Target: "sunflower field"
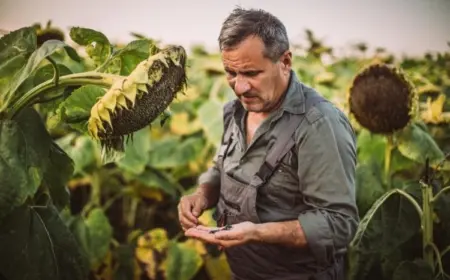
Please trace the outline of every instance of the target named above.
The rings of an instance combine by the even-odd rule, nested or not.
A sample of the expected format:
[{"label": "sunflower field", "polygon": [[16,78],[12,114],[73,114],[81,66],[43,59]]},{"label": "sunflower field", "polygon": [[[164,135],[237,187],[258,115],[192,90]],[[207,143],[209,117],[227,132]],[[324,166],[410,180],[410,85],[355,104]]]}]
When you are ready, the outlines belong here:
[{"label": "sunflower field", "polygon": [[[112,43],[102,31],[76,26],[66,32],[49,24],[16,29],[0,38],[0,280],[39,279],[190,280],[231,279],[224,254],[215,247],[185,237],[178,223],[177,206],[180,196],[193,191],[198,177],[210,164],[222,134],[222,106],[235,96],[226,81],[219,53],[208,53],[202,46],[197,46],[188,53],[180,46],[167,48],[160,42],[133,32],[134,39],[125,43]],[[361,220],[358,231],[349,249],[347,267],[349,280],[450,279],[450,163],[447,159],[450,154],[450,52],[412,57],[395,57],[386,50],[361,44],[349,47],[345,55],[335,56],[335,50],[322,42],[307,29],[304,44],[293,46],[293,68],[302,82],[315,88],[349,116],[357,134],[358,162],[356,177],[357,199]],[[203,224],[214,226],[211,209],[200,216]]]}]

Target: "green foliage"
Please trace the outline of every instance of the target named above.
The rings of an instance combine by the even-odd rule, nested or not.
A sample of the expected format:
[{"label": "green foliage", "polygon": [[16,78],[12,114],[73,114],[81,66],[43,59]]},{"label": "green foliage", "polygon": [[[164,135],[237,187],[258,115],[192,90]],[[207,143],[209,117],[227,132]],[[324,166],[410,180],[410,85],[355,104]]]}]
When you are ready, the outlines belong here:
[{"label": "green foliage", "polygon": [[[194,191],[198,175],[210,165],[222,133],[222,106],[235,96],[227,83],[219,55],[208,53],[198,46],[189,57],[188,87],[159,118],[147,127],[134,133],[125,145],[125,152],[106,155],[99,144],[87,134],[87,122],[93,105],[111,86],[131,73],[137,64],[160,50],[157,41],[139,34],[133,34],[136,39],[123,45],[114,43],[103,32],[82,27],[71,28],[68,35],[76,43],[72,46],[44,34],[55,29],[48,25],[45,29],[36,26],[19,29],[0,38],[0,194],[0,246],[1,250],[0,276],[6,279],[229,279],[230,275],[224,254],[198,241],[184,238],[179,225],[176,206],[181,195]],[[356,174],[356,196],[361,218],[360,227],[350,247],[348,279],[430,279],[450,274],[450,193],[449,188],[450,166],[444,159],[450,148],[450,102],[449,54],[426,54],[422,57],[396,59],[385,51],[378,49],[373,52],[364,44],[357,45],[352,55],[334,58],[333,49],[317,39],[311,31],[306,31],[306,45],[294,46],[293,68],[303,82],[316,88],[339,108],[348,114],[347,91],[357,72],[372,61],[385,61],[403,68],[419,92],[418,114],[411,125],[389,137],[371,134],[350,117],[357,133],[358,163]],[[205,225],[215,225],[208,210],[200,219]]]}]

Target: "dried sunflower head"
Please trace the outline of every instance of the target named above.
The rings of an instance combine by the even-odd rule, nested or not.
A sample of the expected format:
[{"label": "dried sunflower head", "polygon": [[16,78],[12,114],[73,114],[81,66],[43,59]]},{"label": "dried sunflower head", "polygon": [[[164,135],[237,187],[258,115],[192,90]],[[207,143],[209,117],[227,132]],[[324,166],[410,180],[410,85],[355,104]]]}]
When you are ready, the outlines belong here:
[{"label": "dried sunflower head", "polygon": [[405,127],[413,119],[417,105],[417,95],[412,85],[401,71],[396,68],[383,63],[377,63],[371,65],[359,73],[354,79],[349,92],[349,102],[350,112],[362,127],[366,128],[373,133],[384,134],[390,134]]},{"label": "dried sunflower head", "polygon": [[187,56],[183,47],[179,46],[168,46],[156,54],[141,62],[137,66],[129,76],[124,79],[118,79],[100,100],[92,107],[90,117],[88,123],[88,129],[92,137],[99,139],[103,147],[121,151],[123,148],[124,138],[152,123],[164,111],[186,84],[186,73],[185,69]]}]

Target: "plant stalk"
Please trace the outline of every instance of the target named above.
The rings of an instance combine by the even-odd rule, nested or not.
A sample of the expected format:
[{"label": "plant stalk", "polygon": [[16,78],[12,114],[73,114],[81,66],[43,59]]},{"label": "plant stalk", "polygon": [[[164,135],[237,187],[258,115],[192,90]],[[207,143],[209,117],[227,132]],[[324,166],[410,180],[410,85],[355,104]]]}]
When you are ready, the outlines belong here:
[{"label": "plant stalk", "polygon": [[433,218],[432,205],[433,195],[431,186],[421,181],[422,192],[423,202],[422,208],[423,206],[422,228],[423,234],[422,232],[423,240],[423,257],[424,259],[434,271],[434,253],[431,247],[434,243],[433,242]]},{"label": "plant stalk", "polygon": [[390,178],[390,170],[392,153],[393,145],[393,137],[392,135],[388,135],[387,137],[387,141],[385,149],[385,156],[384,169],[385,179],[388,186],[389,186],[391,181]]},{"label": "plant stalk", "polygon": [[49,91],[69,86],[78,85],[80,86],[85,85],[96,85],[101,86],[107,88],[111,87],[114,82],[119,78],[123,78],[122,76],[118,75],[104,73],[90,72],[79,73],[66,75],[59,77],[57,86],[54,79],[47,81],[36,86],[22,96],[17,101],[13,103],[10,109],[8,110],[7,117],[11,119],[21,110],[32,103],[35,99],[43,95]]},{"label": "plant stalk", "polygon": [[91,189],[92,187],[91,196],[91,201],[93,206],[100,207],[101,205],[101,177],[98,171],[97,171],[93,173],[91,177]]}]

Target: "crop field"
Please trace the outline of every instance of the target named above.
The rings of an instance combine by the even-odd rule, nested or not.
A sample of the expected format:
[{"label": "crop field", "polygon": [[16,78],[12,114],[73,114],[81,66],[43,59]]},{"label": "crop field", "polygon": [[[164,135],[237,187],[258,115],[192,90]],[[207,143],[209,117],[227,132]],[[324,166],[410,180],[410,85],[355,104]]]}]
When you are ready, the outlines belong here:
[{"label": "crop field", "polygon": [[[74,280],[95,279],[134,280],[141,279],[196,280],[231,279],[224,254],[215,247],[185,237],[178,223],[177,206],[180,196],[195,190],[197,177],[210,165],[222,133],[222,106],[235,96],[227,84],[219,53],[209,53],[200,45],[188,52],[179,47],[165,48],[165,44],[135,33],[133,41],[114,44],[103,32],[85,27],[74,27],[65,33],[56,27],[36,25],[15,30],[0,38],[0,280],[39,279],[52,280],[61,279]],[[362,222],[350,247],[347,260],[348,280],[450,279],[450,42],[448,52],[417,57],[394,57],[389,51],[361,44],[349,48],[346,56],[334,57],[333,47],[326,45],[306,30],[307,44],[292,47],[294,55],[293,68],[302,82],[315,88],[349,116],[357,134],[358,160],[356,179],[357,201]],[[210,209],[201,216],[201,223],[215,226]],[[371,77],[376,74],[385,77],[386,82],[372,82]]]}]

